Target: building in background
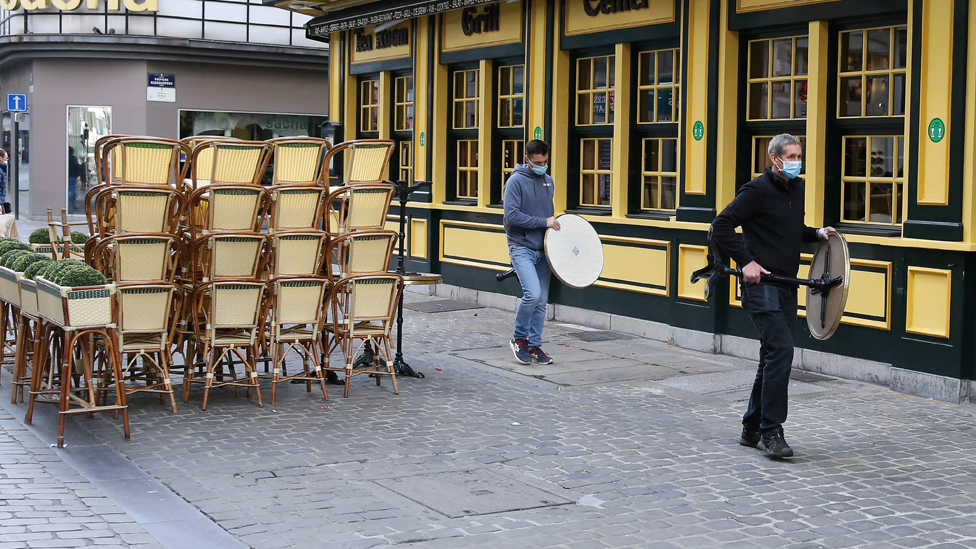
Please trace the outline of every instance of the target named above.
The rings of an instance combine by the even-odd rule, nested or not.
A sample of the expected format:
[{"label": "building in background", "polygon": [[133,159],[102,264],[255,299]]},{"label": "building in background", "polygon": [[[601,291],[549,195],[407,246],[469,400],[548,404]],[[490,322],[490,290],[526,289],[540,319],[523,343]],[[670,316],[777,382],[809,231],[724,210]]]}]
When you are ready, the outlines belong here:
[{"label": "building in background", "polygon": [[19,116],[3,113],[3,148],[12,150],[15,122],[18,130],[18,153],[10,158],[19,160],[20,215],[43,217],[47,208],[84,213],[84,192],[95,183],[93,145],[99,137],[113,133],[154,136],[175,139],[196,135],[232,135],[246,140],[296,135],[317,135],[329,112],[328,45],[307,39],[303,25],[310,17],[262,5],[258,0],[0,0],[0,97],[12,92],[26,94],[28,114]]},{"label": "building in background", "polygon": [[707,302],[701,285],[689,285],[690,273],[704,264],[708,224],[733,197],[736,189],[766,167],[769,138],[788,131],[805,140],[806,224],[813,226],[833,225],[846,234],[853,258],[850,296],[842,326],[829,341],[816,341],[799,325],[798,360],[815,369],[892,384],[896,388],[949,400],[976,398],[974,359],[976,277],[963,275],[976,265],[976,3],[941,0],[408,0],[265,0],[265,4],[316,17],[308,23],[308,37],[331,44],[331,111],[343,138],[393,138],[399,143],[390,177],[433,182],[429,194],[416,194],[407,209],[409,269],[440,272],[447,283],[481,291],[517,293],[517,283],[496,284],[493,274],[509,267],[501,211],[504,180],[523,156],[523,141],[538,136],[551,142],[557,211],[583,214],[600,233],[606,253],[606,267],[596,285],[580,291],[553,282],[550,303],[645,320],[647,333],[703,349],[754,353],[756,332],[731,283]]}]

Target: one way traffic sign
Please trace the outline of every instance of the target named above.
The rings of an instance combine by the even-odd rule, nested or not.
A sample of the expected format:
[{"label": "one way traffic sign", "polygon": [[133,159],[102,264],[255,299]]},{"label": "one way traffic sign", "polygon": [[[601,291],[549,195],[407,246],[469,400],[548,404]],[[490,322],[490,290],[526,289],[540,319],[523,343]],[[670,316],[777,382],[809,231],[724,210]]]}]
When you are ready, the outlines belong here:
[{"label": "one way traffic sign", "polygon": [[6,101],[7,111],[12,112],[28,112],[27,99],[27,95],[18,93],[8,93],[6,96]]}]

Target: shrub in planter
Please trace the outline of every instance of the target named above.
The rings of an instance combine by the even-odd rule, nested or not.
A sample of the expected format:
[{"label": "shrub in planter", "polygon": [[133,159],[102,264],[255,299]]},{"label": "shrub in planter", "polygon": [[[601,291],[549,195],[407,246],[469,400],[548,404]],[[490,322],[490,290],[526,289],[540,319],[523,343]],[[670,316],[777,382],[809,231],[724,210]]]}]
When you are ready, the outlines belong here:
[{"label": "shrub in planter", "polygon": [[38,228],[31,233],[29,237],[28,242],[32,244],[49,244],[50,242],[49,229],[45,228]]},{"label": "shrub in planter", "polygon": [[36,262],[46,260],[51,260],[50,256],[43,254],[35,253],[32,253],[21,256],[11,264],[10,268],[16,272],[25,272],[26,268]]},{"label": "shrub in planter", "polygon": [[63,259],[56,261],[54,265],[42,275],[44,278],[53,283],[57,283],[56,278],[60,276],[60,272],[68,268],[72,265],[84,265],[84,262],[80,260],[70,259]]},{"label": "shrub in planter", "polygon": [[55,280],[49,280],[54,283],[64,287],[77,287],[103,285],[108,283],[103,274],[91,267],[82,263],[68,266],[59,271]]},{"label": "shrub in planter", "polygon": [[29,244],[18,241],[18,240],[11,239],[7,241],[0,242],[0,256],[2,256],[6,253],[12,250],[32,250]]},{"label": "shrub in planter", "polygon": [[57,262],[52,259],[48,256],[41,254],[37,254],[43,257],[45,261],[39,260],[28,266],[24,272],[24,278],[33,279],[39,275],[43,276],[49,268],[55,266]]},{"label": "shrub in planter", "polygon": [[13,264],[22,257],[28,255],[32,255],[34,252],[20,249],[12,250],[4,254],[0,259],[0,266],[13,270]]},{"label": "shrub in planter", "polygon": [[77,231],[74,231],[70,233],[71,242],[75,244],[85,244],[88,238],[88,235]]}]

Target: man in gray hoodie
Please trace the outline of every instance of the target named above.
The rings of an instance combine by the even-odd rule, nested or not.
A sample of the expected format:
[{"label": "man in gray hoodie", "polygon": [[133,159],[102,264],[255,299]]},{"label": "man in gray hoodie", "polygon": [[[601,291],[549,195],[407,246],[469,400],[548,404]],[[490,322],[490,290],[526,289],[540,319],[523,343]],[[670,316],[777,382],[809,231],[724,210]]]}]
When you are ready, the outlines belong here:
[{"label": "man in gray hoodie", "polygon": [[553,180],[547,173],[550,147],[542,140],[532,140],[525,145],[526,163],[517,165],[506,183],[504,193],[504,222],[512,265],[518,276],[523,292],[516,315],[515,328],[510,345],[517,360],[523,364],[530,364],[533,359],[542,364],[550,364],[554,360],[540,348],[551,273],[544,251],[544,239],[547,228],[560,229],[559,223],[554,216],[553,196],[554,192]]}]

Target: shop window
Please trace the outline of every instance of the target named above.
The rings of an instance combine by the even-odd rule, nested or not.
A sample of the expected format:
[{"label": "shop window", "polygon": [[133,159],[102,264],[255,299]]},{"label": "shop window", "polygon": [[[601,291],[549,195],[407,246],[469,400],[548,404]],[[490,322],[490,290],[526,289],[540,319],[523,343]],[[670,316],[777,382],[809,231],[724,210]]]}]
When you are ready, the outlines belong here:
[{"label": "shop window", "polygon": [[612,144],[613,140],[609,138],[583,138],[580,147],[581,152],[580,159],[581,164],[580,177],[580,206],[610,206],[611,170]]},{"label": "shop window", "polygon": [[478,140],[459,140],[457,143],[457,178],[456,197],[459,199],[476,199],[478,196]]},{"label": "shop window", "polygon": [[399,180],[409,182],[413,181],[413,166],[412,143],[409,141],[401,141],[399,144],[399,152],[398,157],[399,163]]},{"label": "shop window", "polygon": [[641,205],[641,210],[672,210],[676,208],[677,188],[677,167],[678,159],[676,138],[647,138],[642,140],[643,157]]},{"label": "shop window", "polygon": [[378,131],[379,100],[379,80],[363,80],[360,84],[360,131],[365,132],[374,132]]},{"label": "shop window", "polygon": [[638,123],[669,123],[678,121],[679,77],[679,72],[676,68],[676,63],[679,59],[679,49],[667,49],[655,51],[639,52],[638,96]]},{"label": "shop window", "polygon": [[845,136],[843,140],[842,191],[843,201],[842,222],[867,222],[877,224],[901,224],[904,212],[904,138],[900,136]]},{"label": "shop window", "polygon": [[516,140],[506,140],[502,141],[502,163],[501,167],[502,179],[502,196],[504,193],[504,185],[513,172],[515,168],[520,162],[524,155],[524,142],[520,139]]},{"label": "shop window", "polygon": [[405,76],[395,78],[395,102],[394,125],[394,131],[411,131],[414,127],[414,78],[411,76]]},{"label": "shop window", "polygon": [[800,119],[806,118],[807,110],[808,36],[797,36],[763,40],[756,40],[748,42],[748,57],[747,120]]},{"label": "shop window", "polygon": [[[754,136],[752,142],[753,142],[752,155],[752,178],[760,177],[766,168],[772,165],[768,152],[768,147],[770,142],[774,136],[770,135]],[[801,135],[795,135],[800,141],[804,156],[806,153],[806,143],[805,136]],[[805,175],[806,162],[801,167],[800,178],[803,179]]]},{"label": "shop window", "polygon": [[612,124],[614,120],[615,76],[615,59],[614,55],[582,58],[577,60],[577,79],[576,89],[577,95],[576,124],[582,126]]},{"label": "shop window", "polygon": [[498,83],[498,127],[522,127],[524,123],[524,65],[499,66]]},{"label": "shop window", "polygon": [[838,117],[880,117],[904,115],[908,59],[908,34],[906,26],[895,26],[839,32]]},{"label": "shop window", "polygon": [[459,70],[454,73],[454,87],[453,102],[454,110],[453,129],[478,129],[478,115],[480,99],[479,90],[479,69]]}]

